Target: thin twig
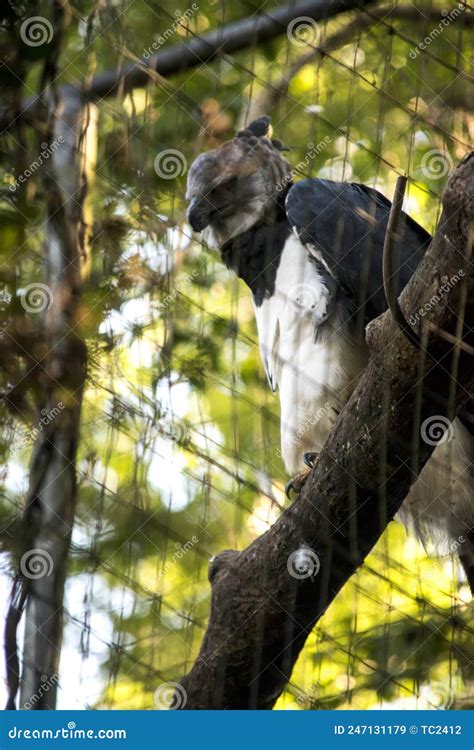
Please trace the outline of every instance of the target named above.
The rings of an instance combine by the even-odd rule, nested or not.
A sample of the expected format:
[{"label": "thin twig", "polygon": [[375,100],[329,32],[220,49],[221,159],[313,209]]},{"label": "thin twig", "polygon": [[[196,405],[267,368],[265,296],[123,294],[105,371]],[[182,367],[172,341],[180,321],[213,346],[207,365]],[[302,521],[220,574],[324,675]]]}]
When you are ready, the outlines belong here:
[{"label": "thin twig", "polygon": [[397,231],[402,208],[407,181],[407,176],[400,175],[397,179],[392,205],[390,211],[385,237],[383,252],[383,277],[384,289],[388,307],[396,324],[410,343],[418,349],[424,350],[424,347],[418,335],[412,328],[406,319],[398,300],[395,279],[393,258],[395,245],[398,238]]}]

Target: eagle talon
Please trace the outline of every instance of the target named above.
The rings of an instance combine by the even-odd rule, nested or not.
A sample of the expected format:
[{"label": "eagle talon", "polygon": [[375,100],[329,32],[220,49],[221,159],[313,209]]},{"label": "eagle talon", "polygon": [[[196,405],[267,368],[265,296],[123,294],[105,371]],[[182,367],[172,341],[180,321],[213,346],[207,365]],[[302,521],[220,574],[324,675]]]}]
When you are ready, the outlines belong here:
[{"label": "eagle talon", "polygon": [[303,462],[304,460],[305,465],[311,469],[313,469],[316,463],[319,454],[316,452],[306,452],[303,457]]},{"label": "eagle talon", "polygon": [[294,491],[298,496],[308,477],[311,472],[311,468],[309,467],[288,481],[285,487],[285,493],[287,498],[291,500],[291,492]]},{"label": "eagle talon", "polygon": [[286,483],[285,488],[285,494],[288,499],[291,500],[291,492],[293,489],[293,479],[291,479]]}]

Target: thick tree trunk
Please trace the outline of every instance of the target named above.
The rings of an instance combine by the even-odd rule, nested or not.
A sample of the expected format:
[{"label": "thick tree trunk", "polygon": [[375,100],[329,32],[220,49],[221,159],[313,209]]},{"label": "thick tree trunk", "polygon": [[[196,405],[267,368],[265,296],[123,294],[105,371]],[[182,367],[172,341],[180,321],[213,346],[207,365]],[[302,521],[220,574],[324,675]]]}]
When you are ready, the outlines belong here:
[{"label": "thick tree trunk", "polygon": [[9,695],[8,708],[14,708],[19,675],[16,641],[16,630],[25,604],[25,631],[23,643],[20,700],[20,709],[55,709],[63,624],[63,599],[68,557],[76,504],[76,456],[79,434],[82,394],[86,372],[86,347],[76,331],[83,272],[88,260],[88,227],[84,217],[87,206],[87,140],[95,135],[94,105],[84,106],[79,96],[71,93],[57,102],[49,145],[52,150],[50,174],[46,181],[47,213],[44,250],[48,283],[36,285],[36,294],[43,295],[44,322],[43,336],[33,350],[41,385],[41,401],[38,405],[38,426],[30,463],[30,481],[25,507],[22,544],[23,549],[7,622],[6,639]]},{"label": "thick tree trunk", "polygon": [[426,332],[431,357],[413,348],[387,312],[368,327],[371,360],[358,386],[333,429],[301,496],[281,517],[270,530],[242,552],[228,551],[219,554],[210,566],[212,601],[209,625],[197,659],[190,673],[184,677],[175,703],[185,709],[270,709],[281,693],[309,633],[349,577],[358,569],[400,506],[414,480],[434,449],[420,438],[420,424],[432,415],[451,418],[474,390],[474,358],[458,344],[462,332],[469,347],[474,343],[474,273],[471,258],[474,229],[474,153],[461,163],[450,178],[444,194],[444,211],[432,245],[400,299],[406,318],[422,307],[439,287],[441,277],[463,277],[430,311],[429,322],[458,338],[455,345],[448,343],[445,337]]}]

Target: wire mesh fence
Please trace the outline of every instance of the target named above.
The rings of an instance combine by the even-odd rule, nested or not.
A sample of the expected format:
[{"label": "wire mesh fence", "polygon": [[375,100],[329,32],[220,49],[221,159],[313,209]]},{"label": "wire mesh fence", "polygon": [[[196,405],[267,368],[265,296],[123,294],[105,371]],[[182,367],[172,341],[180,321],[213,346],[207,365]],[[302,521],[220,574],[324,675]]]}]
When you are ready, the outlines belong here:
[{"label": "wire mesh fence", "polygon": [[[200,153],[219,146],[252,118],[271,114],[274,134],[292,149],[287,154],[295,176],[364,183],[391,198],[397,175],[409,176],[405,210],[432,234],[439,220],[441,191],[456,164],[469,151],[474,125],[470,96],[473,13],[464,2],[445,9],[432,4],[370,3],[317,21],[301,13],[270,39],[248,39],[234,52],[225,51],[226,28],[241,19],[256,27],[277,7],[273,4],[199,2],[177,12],[169,2],[107,2],[97,5],[69,4],[66,15],[38,6],[42,37],[32,36],[31,15],[18,6],[7,20],[2,72],[9,115],[2,136],[2,376],[3,391],[1,493],[2,583],[5,617],[9,590],[18,570],[31,580],[51,575],[49,547],[25,546],[26,527],[36,528],[35,506],[24,509],[38,478],[35,451],[42,440],[46,463],[49,445],[69,456],[52,436],[55,424],[79,393],[46,365],[50,331],[43,323],[58,302],[54,265],[44,255],[49,177],[55,153],[47,129],[68,84],[102,88],[90,106],[81,144],[84,183],[71,198],[72,210],[83,211],[82,293],[71,329],[87,346],[87,374],[82,402],[76,466],[77,500],[65,582],[64,631],[58,673],[43,679],[43,694],[58,687],[58,708],[169,708],[176,682],[192,667],[205,632],[210,608],[209,559],[224,549],[243,549],[271,526],[290,503],[283,492],[288,477],[281,458],[279,400],[269,387],[260,360],[252,300],[247,288],[193,232],[186,220],[185,184],[190,165]],[[311,632],[277,708],[472,708],[473,625],[469,591],[452,543],[447,541],[433,554],[396,522],[389,524],[381,539]],[[210,60],[191,44],[216,30],[222,49]],[[21,662],[31,660],[29,611],[18,632]],[[182,50],[173,69],[163,74],[154,63],[175,44]],[[120,75],[135,64],[148,83],[128,86]],[[45,107],[20,116],[20,102],[30,97]]]}]

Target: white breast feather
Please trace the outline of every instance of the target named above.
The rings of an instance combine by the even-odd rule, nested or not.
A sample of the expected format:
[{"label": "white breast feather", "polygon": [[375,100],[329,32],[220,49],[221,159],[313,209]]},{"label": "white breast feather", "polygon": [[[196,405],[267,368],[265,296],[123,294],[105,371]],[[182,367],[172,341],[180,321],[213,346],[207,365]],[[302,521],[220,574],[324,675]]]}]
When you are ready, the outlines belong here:
[{"label": "white breast feather", "polygon": [[285,243],[276,277],[274,294],[255,309],[261,355],[271,387],[279,390],[281,407],[281,433],[282,453],[287,469],[291,472],[300,467],[303,453],[322,445],[334,421],[337,412],[343,405],[348,384],[357,376],[366,363],[366,350],[356,353],[342,333],[336,333],[327,341],[316,343],[315,336],[317,325],[325,319],[329,298],[329,292],[304,246],[293,233]]},{"label": "white breast feather", "polygon": [[[285,243],[276,277],[275,293],[255,309],[261,355],[272,390],[279,390],[281,409],[281,454],[288,472],[293,474],[302,469],[303,452],[319,450],[323,445],[339,411],[353,390],[368,360],[368,350],[364,345],[352,346],[346,331],[336,331],[325,341],[315,342],[315,330],[326,314],[329,297],[328,291],[309,254],[321,260],[315,248],[305,248],[294,233]],[[417,535],[425,544],[428,537],[438,541],[454,539],[461,544],[467,529],[474,527],[474,511],[472,492],[474,448],[472,438],[457,419],[454,424],[454,439],[448,447],[438,446],[413,486],[398,516],[408,526],[413,526]]]}]

